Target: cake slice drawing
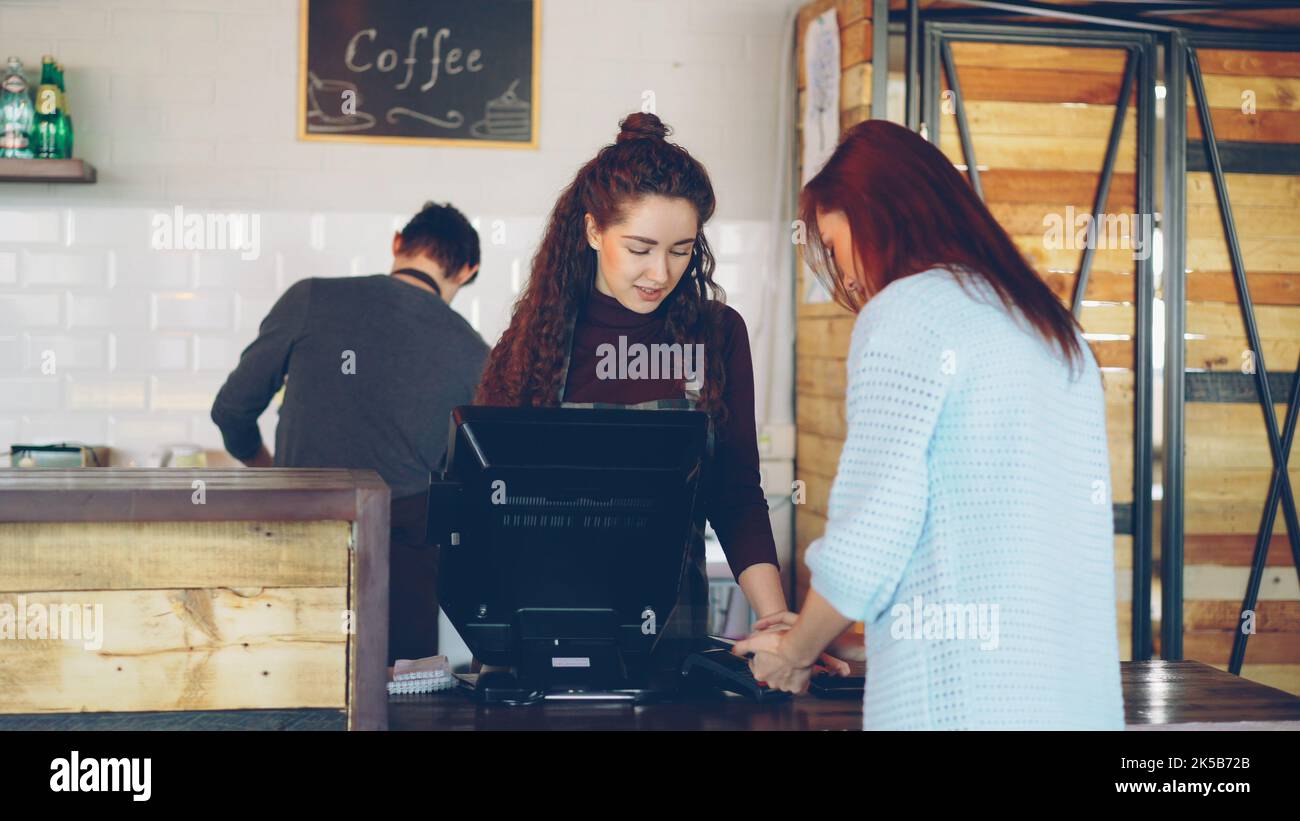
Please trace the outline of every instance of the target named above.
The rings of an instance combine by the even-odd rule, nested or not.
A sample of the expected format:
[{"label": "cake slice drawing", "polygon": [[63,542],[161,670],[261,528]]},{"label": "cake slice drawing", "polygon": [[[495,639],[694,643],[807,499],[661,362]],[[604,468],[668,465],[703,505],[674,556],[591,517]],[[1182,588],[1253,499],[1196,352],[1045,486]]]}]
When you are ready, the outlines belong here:
[{"label": "cake slice drawing", "polygon": [[531,105],[529,101],[519,98],[516,91],[520,79],[515,79],[503,94],[485,104],[485,117],[471,125],[470,134],[476,138],[510,140],[529,140],[531,128]]}]

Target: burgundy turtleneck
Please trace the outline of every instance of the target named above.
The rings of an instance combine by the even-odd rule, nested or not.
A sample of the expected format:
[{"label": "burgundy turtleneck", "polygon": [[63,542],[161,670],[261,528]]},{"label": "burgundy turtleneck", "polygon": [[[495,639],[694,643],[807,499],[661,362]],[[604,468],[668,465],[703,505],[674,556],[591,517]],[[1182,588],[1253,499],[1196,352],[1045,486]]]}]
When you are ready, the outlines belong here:
[{"label": "burgundy turtleneck", "polygon": [[[716,426],[714,452],[704,496],[706,512],[736,577],[752,564],[778,562],[766,501],[761,490],[754,407],[753,366],[744,319],[728,305],[719,312],[726,378],[723,399],[729,413],[725,423]],[[663,307],[644,315],[625,308],[618,300],[593,289],[575,324],[572,353],[564,401],[631,404],[685,396],[683,379],[598,379],[598,346],[608,343],[619,349],[619,336],[626,337],[625,346],[671,342],[666,333]]]}]

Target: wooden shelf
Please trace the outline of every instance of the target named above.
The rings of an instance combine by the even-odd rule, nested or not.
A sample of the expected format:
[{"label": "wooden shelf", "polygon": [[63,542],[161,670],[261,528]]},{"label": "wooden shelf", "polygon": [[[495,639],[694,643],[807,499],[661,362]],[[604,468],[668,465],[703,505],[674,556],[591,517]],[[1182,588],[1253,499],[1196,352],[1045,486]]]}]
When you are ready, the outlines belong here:
[{"label": "wooden shelf", "polygon": [[0,182],[43,182],[66,183],[94,183],[96,179],[96,170],[92,165],[80,159],[34,159],[0,158]]}]

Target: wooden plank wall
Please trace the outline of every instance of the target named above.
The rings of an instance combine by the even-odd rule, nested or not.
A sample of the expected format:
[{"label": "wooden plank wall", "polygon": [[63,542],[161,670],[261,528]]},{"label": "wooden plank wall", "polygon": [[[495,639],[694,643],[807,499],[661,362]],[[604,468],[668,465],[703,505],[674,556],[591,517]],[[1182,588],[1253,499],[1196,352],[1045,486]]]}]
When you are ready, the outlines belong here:
[{"label": "wooden plank wall", "polygon": [[101,607],[100,646],[87,648],[85,640],[0,640],[0,714],[310,708],[346,707],[348,634],[343,631],[342,613],[349,607],[350,522],[340,521],[287,522],[0,523],[0,602],[11,615],[20,607]]},{"label": "wooden plank wall", "polygon": [[[824,532],[830,488],[845,435],[845,363],[854,315],[831,303],[805,304],[801,246],[796,246],[798,298],[796,324],[796,479],[804,482],[806,500],[795,509],[796,545],[796,603],[801,603],[806,593],[809,573],[803,559],[808,545]],[[802,45],[808,21],[835,6],[841,35],[840,132],[869,117],[872,91],[872,38],[871,5],[869,0],[817,0],[802,7],[798,15],[797,40],[800,124],[805,104]]]},{"label": "wooden plank wall", "polygon": [[[1187,183],[1186,378],[1184,655],[1226,669],[1273,465],[1263,415],[1248,368],[1250,353],[1211,175],[1190,163]],[[1274,374],[1294,372],[1300,347],[1300,175],[1234,172],[1229,164],[1226,178],[1266,366]],[[1231,144],[1300,143],[1300,53],[1201,49],[1198,54],[1215,132],[1223,156],[1233,153]],[[1256,633],[1248,641],[1243,676],[1300,694],[1300,591],[1279,508],[1257,610]],[[1199,118],[1189,84],[1187,102],[1189,148],[1202,142]],[[1278,378],[1271,379],[1278,428],[1284,421],[1286,394]],[[1300,466],[1292,456],[1290,473],[1293,487],[1300,489]]]}]

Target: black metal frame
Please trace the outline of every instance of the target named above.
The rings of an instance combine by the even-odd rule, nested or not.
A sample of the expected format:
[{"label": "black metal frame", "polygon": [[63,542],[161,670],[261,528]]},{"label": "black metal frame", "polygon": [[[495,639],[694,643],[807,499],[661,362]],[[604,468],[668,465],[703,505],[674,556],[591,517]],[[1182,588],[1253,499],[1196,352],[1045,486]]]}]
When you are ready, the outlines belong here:
[{"label": "black metal frame", "polygon": [[919,65],[920,39],[919,4],[918,0],[908,0],[906,32],[906,72],[905,125],[912,131],[920,131],[920,96],[921,90],[919,81],[921,77]]},{"label": "black metal frame", "polygon": [[[1058,5],[1028,0],[953,0],[963,5],[956,8],[928,9],[920,14],[927,20],[969,22],[1023,20],[1027,18],[1049,19],[1074,25],[1092,25],[1110,29],[1119,28],[1165,33],[1184,32],[1221,32],[1223,28],[1167,18],[1209,12],[1295,9],[1295,3],[1282,0],[1263,0],[1255,2],[1223,2],[1219,0],[1096,0],[1090,3]],[[907,12],[894,12],[893,20],[907,20]],[[1282,30],[1292,34],[1296,31]]]},{"label": "black metal frame", "polygon": [[888,21],[889,15],[888,0],[872,0],[872,34],[873,38],[871,118],[876,119],[888,119],[888,82],[889,28]]},{"label": "black metal frame", "polygon": [[[940,69],[947,75],[953,95],[957,125],[969,176],[973,189],[983,197],[977,162],[949,43],[953,40],[1122,49],[1127,52],[1126,67],[1094,203],[1094,230],[1105,207],[1129,99],[1135,83],[1138,89],[1136,111],[1138,121],[1137,204],[1139,215],[1154,215],[1155,103],[1155,63],[1158,43],[1153,35],[1144,32],[997,24],[939,22],[928,20],[922,23],[924,48],[920,95],[925,109],[921,121],[931,142],[939,144],[941,127],[939,112]],[[1132,658],[1144,661],[1152,656],[1150,605],[1152,554],[1152,419],[1153,374],[1151,358],[1154,285],[1151,253],[1144,259],[1135,259],[1134,412],[1133,502],[1130,513],[1116,508],[1116,532],[1133,534]],[[1094,252],[1090,246],[1083,251],[1071,307],[1076,317],[1081,307]]]},{"label": "black metal frame", "polygon": [[[1132,46],[1124,82],[1126,86],[1138,75],[1139,159],[1138,194],[1140,213],[1154,213],[1153,141],[1154,125],[1154,42],[1165,48],[1165,114],[1164,243],[1165,351],[1162,528],[1162,658],[1183,658],[1184,483],[1185,401],[1258,401],[1263,411],[1274,467],[1242,606],[1243,615],[1256,605],[1278,505],[1282,505],[1295,567],[1300,576],[1300,526],[1287,467],[1300,411],[1300,362],[1293,373],[1266,371],[1224,172],[1297,173],[1299,167],[1289,147],[1223,143],[1215,139],[1196,53],[1198,47],[1300,51],[1300,30],[1272,29],[1266,32],[1217,28],[1168,19],[1172,16],[1208,12],[1295,8],[1295,3],[1194,0],[1106,0],[1064,7],[1023,0],[957,0],[967,7],[919,11],[917,0],[909,0],[906,11],[892,13],[890,30],[903,32],[907,45],[905,124],[939,142],[938,73],[941,64],[953,91],[962,148],[973,187],[983,189],[947,39],[972,35],[993,41],[1080,45],[1078,38],[1114,43],[1137,36],[1143,58],[1136,67]],[[1209,170],[1214,180],[1217,202],[1229,246],[1239,304],[1256,359],[1252,393],[1245,384],[1202,384],[1186,370],[1185,346],[1186,178],[1190,160],[1196,170]],[[1130,523],[1134,537],[1133,658],[1150,658],[1151,484],[1151,311],[1154,283],[1148,259],[1139,263],[1135,347],[1135,502]],[[1104,208],[1118,136],[1122,133],[1123,102],[1117,111],[1093,214]],[[1191,79],[1203,133],[1202,147],[1187,144],[1185,84]],[[1086,249],[1071,304],[1077,314],[1090,269],[1092,252]],[[1237,629],[1229,669],[1239,675],[1249,636]],[[1008,17],[1035,17],[1088,25],[1064,30],[1022,21],[1006,22]],[[1273,391],[1288,393],[1286,416],[1280,431],[1273,410]],[[873,23],[883,29],[879,8]],[[1071,39],[1053,42],[1055,34]],[[1117,508],[1117,523],[1125,518]]]},{"label": "black metal frame", "polygon": [[[1187,377],[1184,358],[1185,294],[1182,284],[1186,237],[1185,190],[1188,154],[1185,102],[1186,82],[1190,80],[1201,130],[1204,156],[1213,180],[1220,217],[1229,249],[1238,302],[1254,359],[1254,398],[1261,406],[1273,462],[1273,474],[1257,534],[1248,585],[1243,598],[1241,618],[1256,605],[1280,501],[1296,571],[1300,578],[1300,524],[1287,467],[1300,408],[1300,362],[1292,374],[1286,416],[1280,433],[1275,415],[1272,386],[1260,340],[1220,149],[1214,130],[1196,50],[1202,46],[1231,49],[1300,51],[1300,38],[1290,34],[1202,31],[1173,34],[1169,37],[1166,106],[1168,197],[1177,205],[1166,231],[1166,259],[1177,261],[1177,267],[1165,267],[1179,276],[1166,279],[1167,350],[1166,354],[1167,416],[1177,414],[1176,426],[1166,424],[1166,476],[1174,469],[1172,488],[1167,477],[1165,489],[1166,517],[1172,503],[1178,518],[1166,519],[1162,565],[1166,609],[1162,616],[1162,656],[1175,659],[1182,657],[1183,497],[1183,469],[1181,458],[1185,442],[1183,416]],[[1228,670],[1240,675],[1250,634],[1242,631],[1238,623]],[[1172,468],[1167,459],[1170,453],[1178,454],[1178,462]],[[1178,288],[1169,289],[1176,279]]]},{"label": "black metal frame", "polygon": [[[1184,408],[1186,396],[1185,369],[1185,271],[1186,179],[1185,166],[1186,126],[1186,60],[1182,38],[1175,35],[1167,39],[1165,46],[1165,190],[1162,218],[1164,238],[1163,290],[1165,314],[1164,404],[1161,529],[1161,657],[1173,660],[1181,659],[1184,585],[1184,451],[1185,429]],[[1170,93],[1169,89],[1178,89],[1180,93]]]}]

